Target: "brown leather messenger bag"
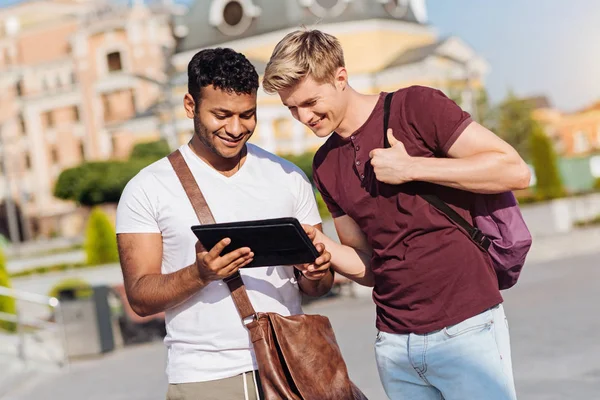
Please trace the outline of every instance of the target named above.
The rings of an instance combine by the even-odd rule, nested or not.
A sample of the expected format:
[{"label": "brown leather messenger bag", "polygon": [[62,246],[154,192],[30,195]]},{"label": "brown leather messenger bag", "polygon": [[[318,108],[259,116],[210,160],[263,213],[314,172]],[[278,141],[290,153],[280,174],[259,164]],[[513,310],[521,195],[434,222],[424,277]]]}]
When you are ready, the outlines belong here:
[{"label": "brown leather messenger bag", "polygon": [[[258,367],[264,400],[360,400],[368,398],[349,380],[347,369],[328,318],[320,315],[303,315],[284,316],[270,312],[256,312],[251,304],[240,274],[237,272],[224,280],[230,289],[233,300],[243,322],[249,331]],[[191,202],[201,224],[210,224],[215,223],[213,216],[199,187],[181,153],[177,150],[168,157]]]}]

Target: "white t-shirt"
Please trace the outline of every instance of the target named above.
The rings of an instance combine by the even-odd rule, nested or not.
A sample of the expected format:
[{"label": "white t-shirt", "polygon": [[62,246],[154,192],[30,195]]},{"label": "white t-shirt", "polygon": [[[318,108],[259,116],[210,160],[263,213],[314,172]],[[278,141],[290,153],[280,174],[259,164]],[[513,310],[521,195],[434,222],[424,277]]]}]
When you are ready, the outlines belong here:
[{"label": "white t-shirt", "polygon": [[[164,340],[168,350],[167,375],[170,383],[196,382],[227,378],[256,368],[248,332],[242,322],[225,283],[218,281],[211,283],[182,304],[166,311],[167,335]],[[297,166],[249,143],[246,161],[232,177],[225,177],[200,159],[187,145],[179,147],[203,193],[217,223],[285,217],[296,217],[301,223],[315,225],[321,222],[312,188],[304,173]],[[163,238],[162,274],[172,273],[195,262],[195,244],[197,239],[189,227],[200,223],[168,159],[164,158],[141,170],[127,185],[119,201],[116,218],[116,233],[161,233]],[[257,311],[276,312],[282,315],[302,314],[300,292],[291,266],[272,267],[241,269],[241,273],[251,302]]]}]

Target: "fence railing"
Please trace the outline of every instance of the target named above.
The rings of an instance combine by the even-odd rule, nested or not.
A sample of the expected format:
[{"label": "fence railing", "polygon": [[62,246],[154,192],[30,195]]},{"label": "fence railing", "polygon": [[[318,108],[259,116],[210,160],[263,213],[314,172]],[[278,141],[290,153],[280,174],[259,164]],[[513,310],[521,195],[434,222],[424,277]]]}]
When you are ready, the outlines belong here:
[{"label": "fence railing", "polygon": [[[0,286],[0,297],[8,297],[14,299],[16,304],[16,314],[0,312],[0,321],[5,321],[16,324],[16,356],[24,362],[41,361],[39,352],[45,352],[48,357],[43,361],[50,361],[64,368],[69,368],[69,359],[67,349],[67,340],[65,326],[60,301],[56,298]],[[28,351],[28,347],[35,342],[35,356]],[[38,309],[34,312],[32,308],[33,304],[45,308],[41,313]],[[56,349],[57,343],[60,350],[58,355],[52,353],[52,348]],[[28,306],[31,312],[27,311]]]}]

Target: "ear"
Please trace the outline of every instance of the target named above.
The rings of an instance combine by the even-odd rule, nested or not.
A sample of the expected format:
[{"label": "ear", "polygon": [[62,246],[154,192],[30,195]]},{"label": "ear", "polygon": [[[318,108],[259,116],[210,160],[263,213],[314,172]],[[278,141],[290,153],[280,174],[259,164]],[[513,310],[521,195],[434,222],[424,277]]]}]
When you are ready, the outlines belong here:
[{"label": "ear", "polygon": [[348,80],[348,75],[347,71],[345,67],[339,67],[336,72],[335,74],[335,78],[334,79],[336,88],[343,90],[346,88]]},{"label": "ear", "polygon": [[188,92],[184,97],[183,102],[186,113],[186,116],[191,119],[193,119],[195,114],[196,108],[196,103],[193,98]]}]

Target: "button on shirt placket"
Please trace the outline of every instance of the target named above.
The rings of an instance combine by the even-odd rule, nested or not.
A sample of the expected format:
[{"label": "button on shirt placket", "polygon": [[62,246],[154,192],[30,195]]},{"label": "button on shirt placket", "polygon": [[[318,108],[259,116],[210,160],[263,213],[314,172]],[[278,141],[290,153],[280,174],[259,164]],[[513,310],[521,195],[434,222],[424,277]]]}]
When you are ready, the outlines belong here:
[{"label": "button on shirt placket", "polygon": [[356,142],[356,138],[354,135],[350,137],[352,146],[354,150],[354,167],[360,179],[363,180],[365,176],[364,173],[364,163],[359,159],[360,155],[359,153],[360,149],[360,147]]}]

